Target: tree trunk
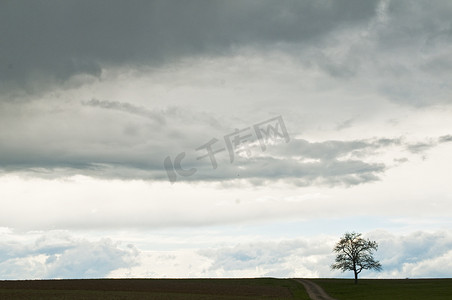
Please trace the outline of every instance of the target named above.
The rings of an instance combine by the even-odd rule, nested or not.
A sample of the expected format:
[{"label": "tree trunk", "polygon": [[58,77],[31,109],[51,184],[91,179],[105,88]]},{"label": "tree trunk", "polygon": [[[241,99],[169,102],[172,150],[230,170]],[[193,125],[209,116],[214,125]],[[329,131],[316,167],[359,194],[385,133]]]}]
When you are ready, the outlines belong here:
[{"label": "tree trunk", "polygon": [[357,284],[358,282],[358,272],[357,274],[356,270],[354,270],[354,284]]}]

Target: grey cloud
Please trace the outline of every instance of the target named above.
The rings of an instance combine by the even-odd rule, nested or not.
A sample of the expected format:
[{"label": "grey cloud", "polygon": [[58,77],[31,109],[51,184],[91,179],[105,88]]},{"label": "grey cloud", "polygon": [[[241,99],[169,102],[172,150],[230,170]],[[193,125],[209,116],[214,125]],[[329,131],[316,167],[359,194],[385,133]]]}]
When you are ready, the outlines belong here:
[{"label": "grey cloud", "polygon": [[409,161],[408,158],[404,157],[400,158],[394,158],[394,162],[399,163],[401,164]]},{"label": "grey cloud", "polygon": [[165,125],[165,120],[161,113],[152,111],[145,108],[136,106],[129,103],[109,101],[93,99],[88,101],[82,102],[83,105],[102,108],[115,110],[122,111],[133,114],[143,117],[151,119],[155,121],[161,125]]},{"label": "grey cloud", "polygon": [[410,152],[415,153],[423,153],[430,149],[435,147],[439,145],[440,144],[450,142],[452,141],[452,135],[445,135],[439,137],[435,139],[430,139],[426,141],[414,143],[406,143],[406,147]]},{"label": "grey cloud", "polygon": [[[20,106],[13,104],[3,104],[4,109],[0,123],[2,128],[14,128],[14,133],[5,129],[0,132],[0,172],[13,172],[49,178],[79,174],[103,178],[158,180],[169,180],[163,162],[168,155],[173,162],[178,153],[187,152],[181,166],[185,169],[196,168],[198,172],[188,177],[179,177],[178,181],[216,181],[220,182],[243,179],[255,184],[264,184],[280,180],[302,186],[319,184],[348,186],[375,181],[390,167],[379,161],[368,161],[373,155],[393,147],[404,148],[410,152],[422,154],[440,141],[448,141],[448,136],[412,143],[401,138],[379,138],[344,141],[334,140],[315,142],[294,138],[289,142],[270,146],[264,153],[256,141],[251,147],[251,156],[236,155],[232,164],[223,139],[225,133],[231,132],[231,121],[221,122],[212,114],[174,107],[157,110],[125,102],[93,99],[89,101],[60,105],[50,101],[48,107],[32,103],[26,103]],[[216,157],[219,167],[214,170],[208,158],[197,159],[207,152],[194,150],[215,137],[220,139],[213,149],[224,149]]]},{"label": "grey cloud", "polygon": [[341,130],[351,127],[353,122],[355,121],[353,119],[349,119],[347,120],[346,120],[338,124],[336,128],[337,130]]},{"label": "grey cloud", "polygon": [[334,141],[336,140],[313,143],[302,139],[296,139],[286,146],[274,148],[278,153],[291,156],[298,155],[309,158],[327,160],[347,157],[350,156],[357,158],[364,157],[372,154],[381,149],[393,146],[402,147],[406,148],[410,152],[416,154],[420,154],[425,152],[441,143],[452,141],[451,135],[445,135],[437,138],[429,138],[419,142],[411,142],[402,137],[396,138],[362,139],[363,140],[343,141]]},{"label": "grey cloud", "polygon": [[419,1],[414,4],[409,1],[358,1],[352,0],[330,1],[249,1],[236,2],[222,1],[192,1],[183,3],[170,1],[66,1],[2,2],[0,9],[0,39],[5,41],[0,54],[0,91],[11,91],[24,90],[29,93],[41,92],[56,84],[64,88],[66,82],[75,75],[82,74],[101,79],[104,70],[120,67],[140,70],[147,67],[163,66],[169,63],[177,63],[187,58],[213,57],[235,54],[246,48],[257,55],[270,51],[280,51],[301,63],[302,68],[323,70],[321,81],[329,87],[334,82],[358,93],[376,93],[395,102],[418,106],[451,102],[448,75],[452,59],[449,49],[452,41],[451,21],[452,9],[448,1]]},{"label": "grey cloud", "polygon": [[431,74],[435,76],[438,74],[443,74],[445,75],[450,73],[452,69],[452,54],[451,56],[450,53],[440,54],[433,56],[431,59],[420,66],[421,70],[422,70]]},{"label": "grey cloud", "polygon": [[[335,160],[304,163],[292,158],[281,159],[270,157],[263,157],[249,160],[244,159],[239,162],[232,164],[228,162],[224,162],[218,170],[212,170],[208,171],[208,167],[200,174],[193,175],[192,180],[217,180],[248,179],[252,182],[262,184],[280,180],[290,181],[301,186],[316,184],[339,185],[353,185],[378,180],[378,174],[384,172],[386,168],[384,164],[370,164],[362,161],[354,160],[339,161]],[[226,166],[223,171],[222,166]]]},{"label": "grey cloud", "polygon": [[447,86],[447,67],[450,71],[450,63],[451,59],[450,50],[452,39],[451,21],[452,7],[449,1],[419,1],[415,3],[408,1],[389,1],[384,20],[379,24],[381,28],[376,30],[377,47],[375,51],[384,54],[378,56],[375,68],[380,74],[384,74],[386,79],[380,81],[380,91],[396,102],[421,106],[433,103],[450,102],[450,90]]},{"label": "grey cloud", "polygon": [[334,140],[312,143],[302,139],[297,139],[282,147],[274,148],[278,153],[292,156],[297,155],[309,158],[327,160],[340,158],[349,155],[353,155],[360,156],[377,149],[394,145],[398,145],[402,142],[400,138],[392,139],[387,139],[383,138],[381,139],[358,140],[346,141]]},{"label": "grey cloud", "polygon": [[374,17],[369,19],[362,27],[355,27],[333,33],[326,39],[320,40],[302,48],[303,55],[300,59],[307,66],[320,68],[335,81],[342,85],[350,85],[355,92],[375,93],[394,102],[420,107],[438,103],[450,103],[450,87],[447,74],[450,73],[452,36],[451,24],[452,8],[449,1],[419,1],[415,2],[403,1],[380,1]]},{"label": "grey cloud", "polygon": [[[249,157],[245,156],[236,156],[233,164],[225,157],[218,159],[218,169],[214,170],[207,157],[204,161],[187,160],[186,168],[196,167],[199,172],[191,177],[179,179],[183,181],[202,180],[212,181],[238,179],[247,179],[251,182],[258,185],[265,184],[277,180],[285,180],[301,186],[318,184],[350,186],[379,180],[379,176],[391,167],[382,162],[366,162],[368,158],[392,147],[397,147],[403,151],[407,150],[412,153],[422,155],[428,150],[438,145],[438,141],[447,140],[448,135],[436,139],[432,138],[422,142],[410,142],[403,138],[386,138],[343,141],[335,140],[319,142],[311,142],[301,139],[293,139],[288,143],[282,143],[269,147],[265,153],[256,147],[251,149],[253,154]],[[406,162],[407,158],[400,160],[395,157],[394,162]]]},{"label": "grey cloud", "polygon": [[[78,141],[71,138],[54,141],[51,137],[48,144],[43,142],[37,147],[26,147],[21,143],[4,143],[2,154],[2,171],[7,172],[19,172],[44,177],[66,176],[74,174],[81,174],[105,178],[160,180],[168,180],[167,171],[162,163],[168,155],[172,162],[179,153],[186,152],[186,156],[181,164],[182,169],[196,168],[196,173],[189,177],[178,176],[177,181],[217,181],[221,182],[238,179],[244,179],[258,185],[280,180],[302,186],[319,184],[324,185],[341,185],[350,186],[378,180],[389,167],[382,162],[366,162],[369,157],[389,147],[405,147],[409,152],[421,154],[438,144],[435,139],[417,143],[410,143],[401,138],[387,138],[345,141],[335,140],[312,143],[302,139],[293,139],[288,143],[282,143],[269,147],[265,153],[257,145],[251,148],[251,157],[236,155],[232,163],[226,149],[215,155],[219,167],[215,170],[208,158],[199,159],[205,152],[194,150],[203,144],[200,140],[187,135],[168,140],[168,135],[173,129],[166,125],[157,130],[154,122],[139,129],[130,129],[139,132],[131,135],[127,131],[127,125],[136,117],[155,120],[155,113],[145,108],[118,102],[91,100],[84,105],[126,112],[128,116],[114,122],[117,129],[112,131],[114,135],[101,135],[101,131],[92,136],[76,135]],[[189,132],[196,133],[201,129],[204,122],[212,122],[209,118],[201,119],[202,123],[191,125]],[[175,117],[174,112],[163,112],[157,121]],[[213,148],[220,148],[225,146],[221,140]],[[438,140],[448,140],[447,135]],[[25,141],[33,146],[33,141]]]},{"label": "grey cloud", "polygon": [[365,21],[374,15],[377,1],[295,1],[291,0],[279,1],[196,1],[185,2],[167,1],[118,1],[32,1],[7,1],[0,4],[0,40],[4,41],[0,55],[0,88],[23,87],[34,93],[53,80],[60,83],[77,74],[88,74],[99,78],[103,68],[114,66],[128,66],[155,65],[187,56],[208,55],[223,55],[235,47],[259,45],[270,45],[283,42],[303,42],[319,38],[336,29]]},{"label": "grey cloud", "polygon": [[441,136],[439,139],[439,142],[442,143],[448,142],[452,142],[452,135],[443,135],[445,136]]},{"label": "grey cloud", "polygon": [[431,148],[435,146],[435,144],[434,143],[424,142],[419,142],[421,143],[416,143],[408,145],[407,144],[407,148],[410,152],[415,153],[422,153]]},{"label": "grey cloud", "polygon": [[[256,183],[280,180],[289,180],[299,185],[322,184],[335,185],[339,184],[352,185],[378,180],[378,174],[384,172],[386,168],[383,163],[370,163],[357,159],[337,160],[342,156],[357,149],[350,146],[349,151],[335,149],[327,140],[325,147],[322,147],[322,143],[316,143],[317,152],[303,151],[296,153],[297,156],[309,157],[315,154],[315,158],[322,158],[318,161],[306,162],[290,156],[283,158],[269,154],[261,157],[236,157],[232,164],[229,160],[229,156],[224,152],[216,156],[218,168],[214,170],[208,158],[196,160],[202,154],[191,149],[175,149],[180,151],[187,150],[187,158],[181,163],[184,169],[197,168],[197,173],[189,177],[178,177],[183,181],[224,181],[238,179],[246,179]],[[130,149],[125,145],[117,145],[112,149],[106,152],[101,152],[104,146],[98,145],[99,149],[85,154],[82,150],[73,149],[71,154],[67,153],[63,157],[56,155],[54,150],[47,154],[43,153],[38,156],[35,152],[25,155],[22,151],[19,157],[11,158],[14,153],[3,153],[3,157],[11,157],[3,160],[3,170],[11,172],[23,172],[45,177],[64,176],[80,173],[97,177],[131,179],[168,180],[163,164],[164,157],[175,152],[168,148],[138,147]],[[260,153],[256,149],[255,154]]]},{"label": "grey cloud", "polygon": [[[427,47],[428,43],[433,44],[441,43],[445,39],[450,41],[452,37],[452,28],[443,25],[450,25],[450,14],[452,10],[452,6],[450,2],[446,0],[424,1],[420,1],[413,3],[408,0],[400,1],[388,1],[387,11],[393,25],[398,27],[395,30],[382,32],[381,37],[388,42],[396,42],[397,47],[404,47],[402,42],[413,42],[418,43],[422,46]],[[420,40],[418,39],[421,35],[426,37],[426,39]],[[392,19],[396,16],[400,17],[397,19]],[[412,26],[403,27],[404,24]],[[436,19],[430,18],[434,15]],[[409,35],[405,34],[412,33]]]}]

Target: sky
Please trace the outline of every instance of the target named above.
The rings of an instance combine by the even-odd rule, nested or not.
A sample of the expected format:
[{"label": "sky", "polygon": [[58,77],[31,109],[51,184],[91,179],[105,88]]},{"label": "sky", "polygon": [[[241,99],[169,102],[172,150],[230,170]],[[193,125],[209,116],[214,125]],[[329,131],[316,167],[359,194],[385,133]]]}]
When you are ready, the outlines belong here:
[{"label": "sky", "polygon": [[381,272],[363,271],[362,278],[411,278],[452,277],[452,185],[450,181],[452,138],[452,5],[451,1],[270,0],[256,1],[67,1],[1,1],[0,13],[0,279],[73,278],[298,277],[349,277],[353,274],[332,269],[334,245],[345,232],[359,232],[380,245],[375,255],[384,268]]}]

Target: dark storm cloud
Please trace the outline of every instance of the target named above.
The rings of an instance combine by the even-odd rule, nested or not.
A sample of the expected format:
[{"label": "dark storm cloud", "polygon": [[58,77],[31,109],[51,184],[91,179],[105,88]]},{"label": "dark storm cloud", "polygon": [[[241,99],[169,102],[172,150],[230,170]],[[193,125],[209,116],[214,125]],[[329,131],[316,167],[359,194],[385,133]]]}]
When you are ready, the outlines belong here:
[{"label": "dark storm cloud", "polygon": [[252,148],[251,156],[236,156],[232,163],[226,151],[215,155],[218,167],[214,168],[209,159],[198,159],[203,153],[190,149],[161,147],[145,143],[129,146],[126,138],[121,145],[116,142],[113,148],[109,146],[110,142],[106,141],[91,146],[90,153],[84,147],[65,149],[71,146],[63,141],[50,151],[42,151],[38,152],[34,149],[9,149],[10,151],[2,153],[3,171],[31,173],[35,176],[50,177],[83,174],[104,178],[159,180],[168,181],[168,174],[163,162],[168,155],[174,164],[175,155],[186,149],[186,156],[180,165],[184,169],[196,168],[196,172],[190,176],[178,176],[177,181],[210,181],[223,182],[236,179],[243,179],[257,185],[281,180],[302,186],[317,184],[349,186],[379,180],[379,176],[389,168],[382,162],[366,162],[377,150],[400,144],[400,139],[390,139],[311,142],[295,138],[291,143],[274,145],[264,152],[258,147]]},{"label": "dark storm cloud", "polygon": [[[102,77],[99,86],[73,92],[59,90],[49,97],[37,97],[33,103],[4,102],[0,108],[0,171],[36,172],[45,176],[80,173],[108,178],[168,180],[162,163],[167,156],[175,157],[181,151],[192,151],[201,145],[200,136],[217,137],[230,130],[230,124],[246,102],[248,112],[272,110],[253,94],[225,94],[205,89],[212,82],[182,81],[194,89],[176,100],[177,92],[161,100],[157,98],[144,101],[117,97],[107,100],[96,94],[118,85],[101,76],[104,70],[129,67],[139,73],[140,68],[174,62],[186,57],[227,55],[240,48],[251,48],[257,57],[261,51],[278,49],[296,60],[272,75],[271,85],[278,89],[279,72],[290,73],[291,69],[305,69],[307,78],[319,69],[324,72],[315,77],[319,95],[336,85],[351,92],[352,96],[364,94],[363,99],[373,98],[376,88],[393,100],[402,95],[402,102],[418,103],[409,96],[420,89],[429,103],[441,102],[442,97],[435,97],[436,90],[449,95],[448,76],[429,67],[451,59],[447,47],[450,43],[450,4],[438,1],[431,8],[427,2],[419,2],[411,7],[407,2],[348,1],[119,1],[3,1],[0,5],[0,90],[20,87],[32,92],[42,90],[80,74]],[[315,142],[299,139],[258,156],[230,163],[227,156],[223,158],[221,168],[215,171],[207,161],[196,161],[196,153],[187,159],[185,167],[197,167],[200,173],[180,180],[193,181],[244,178],[258,182],[277,179],[296,179],[296,184],[310,184],[314,182],[349,185],[376,180],[389,167],[382,163],[366,161],[374,152],[396,146],[417,154],[450,140],[450,136],[444,136],[439,140],[427,140],[411,144],[401,139],[382,139],[346,141],[334,140]],[[153,67],[154,72],[147,80],[166,92],[176,84],[172,74]],[[277,101],[277,106],[289,108],[294,114],[311,109],[310,104],[288,98]],[[268,83],[258,77],[267,71],[264,67],[251,81],[243,80],[243,85],[253,85],[256,90]],[[336,97],[324,106],[341,114],[342,98]],[[189,77],[203,71],[206,78],[211,76],[204,68],[189,68],[180,76]],[[354,119],[347,116],[338,129],[355,127]],[[119,80],[138,80],[121,68]],[[289,85],[298,86],[300,81],[290,78]],[[407,24],[418,24],[413,32]],[[233,72],[234,78],[243,78]],[[407,14],[403,6],[410,7]],[[126,89],[136,85],[123,85]],[[216,105],[221,101],[229,105]]]},{"label": "dark storm cloud", "polygon": [[375,47],[372,52],[376,55],[369,56],[370,52],[363,54],[369,59],[377,58],[372,66],[379,76],[384,76],[386,80],[379,80],[379,92],[395,102],[417,106],[423,106],[435,103],[450,103],[450,89],[449,80],[446,74],[452,71],[452,58],[450,48],[452,41],[452,7],[451,2],[446,0],[428,1],[415,1],[402,0],[400,1],[388,1],[385,15],[381,17],[380,23],[376,25],[373,43]]},{"label": "dark storm cloud", "polygon": [[138,1],[2,1],[0,5],[0,88],[24,87],[32,91],[41,89],[44,84],[55,81],[60,83],[77,74],[100,75],[105,66],[134,66],[156,64],[186,56],[199,55],[222,55],[233,47],[274,44],[280,42],[302,42],[318,38],[335,29],[368,19],[374,14],[377,1],[291,1]]}]

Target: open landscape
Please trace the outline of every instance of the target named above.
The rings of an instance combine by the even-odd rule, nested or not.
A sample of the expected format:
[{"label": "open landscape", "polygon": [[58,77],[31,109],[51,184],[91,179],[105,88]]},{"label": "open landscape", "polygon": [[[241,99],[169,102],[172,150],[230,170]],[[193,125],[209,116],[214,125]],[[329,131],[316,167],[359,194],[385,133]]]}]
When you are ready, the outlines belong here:
[{"label": "open landscape", "polygon": [[[69,299],[177,299],[289,299],[310,299],[302,284],[292,279],[257,278],[253,279],[99,279],[65,280],[42,280],[0,281],[0,299]],[[452,279],[415,279],[393,280],[380,279],[376,280],[362,279],[358,285],[353,284],[353,280],[345,279],[308,279],[324,288],[329,295],[338,300],[369,299],[369,300],[392,299],[402,300],[407,299],[414,300],[419,299],[440,300],[451,299],[452,293]]]},{"label": "open landscape", "polygon": [[186,0],[0,0],[0,300],[81,300],[114,299],[237,300],[298,299],[307,300],[452,300],[452,0]]}]

